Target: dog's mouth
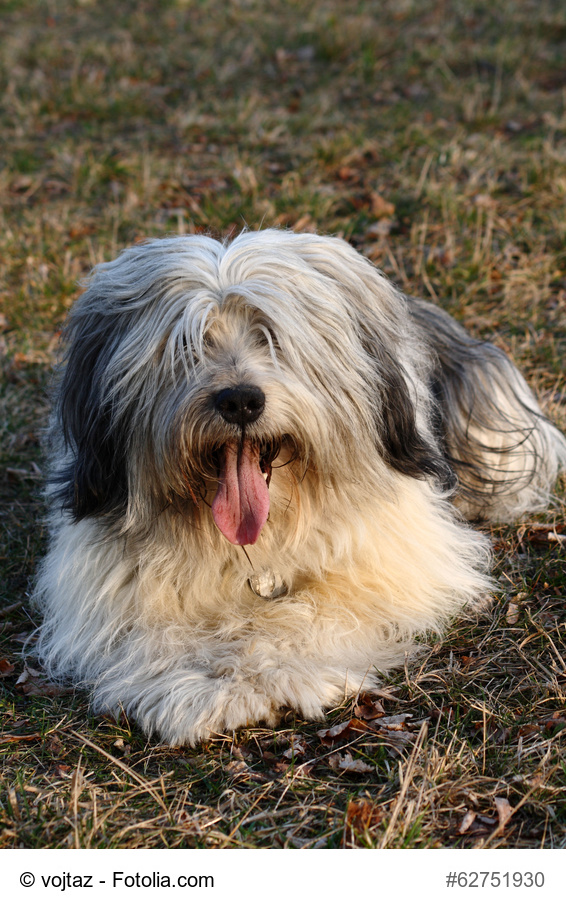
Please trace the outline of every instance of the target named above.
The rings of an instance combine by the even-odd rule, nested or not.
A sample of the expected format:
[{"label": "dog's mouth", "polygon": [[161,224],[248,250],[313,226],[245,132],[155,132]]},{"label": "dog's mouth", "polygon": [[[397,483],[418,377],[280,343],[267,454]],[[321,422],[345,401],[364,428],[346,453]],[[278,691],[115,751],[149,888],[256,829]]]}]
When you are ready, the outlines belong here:
[{"label": "dog's mouth", "polygon": [[218,488],[212,504],[212,517],[217,527],[230,543],[238,545],[255,544],[268,518],[270,505],[269,486],[272,470],[272,464],[280,448],[272,444],[261,445],[244,437],[240,442],[234,441],[228,442],[214,453],[218,471]]}]

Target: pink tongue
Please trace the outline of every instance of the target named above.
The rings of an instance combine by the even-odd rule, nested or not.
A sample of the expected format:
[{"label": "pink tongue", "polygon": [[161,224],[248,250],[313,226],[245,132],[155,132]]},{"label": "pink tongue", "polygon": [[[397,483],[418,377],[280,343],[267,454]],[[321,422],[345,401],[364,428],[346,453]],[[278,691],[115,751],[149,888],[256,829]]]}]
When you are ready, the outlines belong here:
[{"label": "pink tongue", "polygon": [[233,544],[243,545],[255,543],[267,519],[269,511],[269,493],[267,483],[261,472],[258,448],[245,441],[242,447],[232,444],[225,444],[222,454],[223,460],[220,471],[217,491],[212,506],[212,514],[214,522],[225,537]]}]

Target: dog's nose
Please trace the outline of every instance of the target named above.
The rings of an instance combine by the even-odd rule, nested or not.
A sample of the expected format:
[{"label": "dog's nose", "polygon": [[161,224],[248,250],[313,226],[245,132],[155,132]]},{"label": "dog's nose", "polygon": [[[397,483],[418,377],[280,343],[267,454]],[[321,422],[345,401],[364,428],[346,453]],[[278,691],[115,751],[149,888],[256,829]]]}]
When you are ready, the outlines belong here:
[{"label": "dog's nose", "polygon": [[216,411],[229,423],[245,426],[257,420],[263,412],[265,405],[265,395],[259,387],[239,385],[221,390],[216,396],[214,402]]}]

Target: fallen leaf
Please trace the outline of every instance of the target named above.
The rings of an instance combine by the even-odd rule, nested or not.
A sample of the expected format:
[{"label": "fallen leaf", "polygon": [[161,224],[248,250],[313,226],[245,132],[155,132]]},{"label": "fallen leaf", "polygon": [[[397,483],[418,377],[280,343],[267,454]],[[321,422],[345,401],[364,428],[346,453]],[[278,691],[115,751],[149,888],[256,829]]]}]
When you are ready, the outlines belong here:
[{"label": "fallen leaf", "polygon": [[481,816],[478,816],[470,823],[465,832],[457,831],[457,835],[465,834],[466,836],[477,837],[481,837],[490,834],[493,829],[492,827],[495,823],[495,821]]},{"label": "fallen leaf", "polygon": [[480,822],[485,825],[492,826],[496,825],[496,820],[490,817],[483,815],[479,814],[477,817],[478,822]]},{"label": "fallen leaf", "polygon": [[238,776],[249,773],[250,769],[245,761],[235,760],[228,763],[225,769],[231,776]]},{"label": "fallen leaf", "polygon": [[372,215],[379,219],[393,216],[395,212],[395,205],[392,203],[387,201],[379,194],[373,191],[370,195],[370,206]]},{"label": "fallen leaf", "polygon": [[566,725],[566,716],[558,711],[555,711],[550,718],[544,721],[544,726],[546,731],[553,732],[557,732],[563,729]]},{"label": "fallen leaf", "polygon": [[131,753],[131,746],[129,743],[125,743],[124,738],[120,737],[114,741],[113,746],[116,748],[126,756],[129,756]]},{"label": "fallen leaf", "polygon": [[50,697],[59,695],[64,693],[70,691],[70,687],[64,687],[56,684],[44,677],[36,670],[30,667],[26,667],[16,682],[16,687],[25,695]]},{"label": "fallen leaf", "polygon": [[406,726],[405,722],[407,719],[412,717],[412,714],[406,713],[385,717],[380,717],[376,722],[379,727],[394,731],[402,731],[406,730]]},{"label": "fallen leaf", "polygon": [[15,670],[15,666],[3,657],[0,661],[0,677],[4,678],[10,676]]},{"label": "fallen leaf", "polygon": [[361,720],[355,718],[330,728],[318,731],[318,735],[323,745],[333,745],[337,742],[351,738],[365,732],[372,731],[372,728]]},{"label": "fallen leaf", "polygon": [[57,696],[72,691],[70,687],[65,687],[52,683],[46,679],[38,681],[32,681],[23,685],[20,690],[26,695],[31,696],[55,697]]},{"label": "fallen leaf", "polygon": [[51,754],[53,756],[61,755],[66,754],[66,748],[63,742],[60,737],[56,734],[52,734],[47,737],[47,741],[46,743]]},{"label": "fallen leaf", "polygon": [[15,178],[12,181],[9,188],[12,193],[21,193],[27,190],[32,186],[33,182],[33,178],[28,175],[20,175]]},{"label": "fallen leaf", "polygon": [[476,819],[476,813],[472,810],[468,810],[465,815],[458,829],[458,834],[465,834],[472,825]]},{"label": "fallen leaf", "polygon": [[65,763],[59,763],[54,764],[52,770],[53,773],[56,778],[66,779],[70,776],[71,770],[71,766]]},{"label": "fallen leaf", "polygon": [[40,672],[33,668],[26,665],[24,669],[16,681],[16,686],[22,685],[26,683],[32,677],[36,678],[40,676]]},{"label": "fallen leaf", "polygon": [[364,694],[358,698],[358,699],[354,709],[355,716],[367,721],[376,719],[376,718],[384,716],[386,712],[381,702],[372,699],[370,695]]},{"label": "fallen leaf", "polygon": [[499,824],[500,828],[503,828],[513,814],[513,810],[508,800],[502,797],[494,797],[494,799],[498,815]]},{"label": "fallen leaf", "polygon": [[308,744],[306,740],[296,735],[291,735],[291,747],[282,753],[284,757],[292,760],[293,758],[304,755],[308,748]]},{"label": "fallen leaf", "polygon": [[360,759],[354,759],[351,753],[346,752],[342,755],[334,755],[330,757],[329,762],[331,768],[343,770],[350,773],[366,773],[375,770],[372,766]]},{"label": "fallen leaf", "polygon": [[382,733],[386,738],[384,743],[392,752],[401,754],[409,748],[416,740],[417,734],[413,732],[396,731],[392,730],[391,731],[381,730]]},{"label": "fallen leaf", "polygon": [[365,832],[378,826],[385,816],[384,810],[380,806],[368,799],[362,799],[358,800],[352,800],[348,805],[346,815],[346,825],[359,833]]},{"label": "fallen leaf", "polygon": [[246,761],[254,757],[252,751],[248,749],[243,746],[234,746],[231,751],[232,759]]}]

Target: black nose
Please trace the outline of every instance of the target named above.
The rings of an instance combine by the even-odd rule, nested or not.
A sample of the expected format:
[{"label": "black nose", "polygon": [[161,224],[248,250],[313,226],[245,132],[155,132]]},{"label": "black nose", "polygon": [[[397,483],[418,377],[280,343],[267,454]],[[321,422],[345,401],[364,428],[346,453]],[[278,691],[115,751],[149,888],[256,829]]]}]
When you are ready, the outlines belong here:
[{"label": "black nose", "polygon": [[257,420],[263,412],[265,405],[265,395],[259,387],[239,385],[221,390],[214,399],[214,405],[219,414],[229,423],[244,426]]}]

